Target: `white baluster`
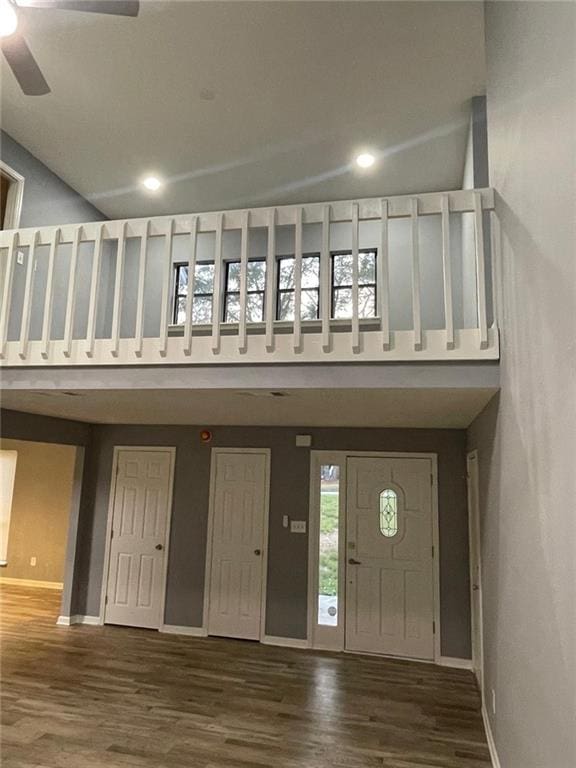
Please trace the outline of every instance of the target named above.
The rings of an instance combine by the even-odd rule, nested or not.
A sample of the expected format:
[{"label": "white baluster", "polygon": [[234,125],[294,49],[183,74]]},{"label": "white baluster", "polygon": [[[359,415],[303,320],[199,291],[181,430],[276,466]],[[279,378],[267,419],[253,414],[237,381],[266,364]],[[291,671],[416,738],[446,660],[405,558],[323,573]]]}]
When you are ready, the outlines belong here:
[{"label": "white baluster", "polygon": [[56,228],[53,233],[49,254],[46,284],[43,318],[41,350],[41,354],[44,359],[48,359],[50,347],[50,339],[52,319],[54,271],[55,259],[56,253],[59,245],[61,232],[60,228]]},{"label": "white baluster", "polygon": [[241,235],[241,253],[240,276],[240,293],[239,298],[240,306],[238,347],[240,353],[245,353],[247,350],[247,282],[248,260],[249,215],[249,212],[245,211],[243,215]]},{"label": "white baluster", "polygon": [[90,292],[86,338],[87,342],[86,355],[91,358],[93,355],[95,336],[95,332],[97,309],[97,302],[99,291],[99,287],[101,263],[103,244],[104,224],[101,224],[97,231],[94,243],[94,248],[91,277]]},{"label": "white baluster", "polygon": [[418,351],[422,348],[421,304],[420,291],[420,270],[419,245],[418,198],[411,198],[411,233],[412,255],[412,301],[413,319],[414,349]]},{"label": "white baluster", "polygon": [[142,356],[144,315],[144,299],[146,268],[148,243],[150,231],[150,220],[145,223],[145,228],[141,238],[139,257],[136,315],[135,332],[135,354],[138,358]]},{"label": "white baluster", "polygon": [[172,253],[172,249],[174,229],[174,219],[170,218],[168,222],[164,245],[163,266],[163,277],[162,290],[161,313],[160,344],[159,351],[161,356],[165,357],[167,353],[169,317],[170,307],[170,288],[173,268]]},{"label": "white baluster", "polygon": [[216,229],[214,282],[213,291],[212,339],[211,342],[212,353],[217,354],[220,352],[221,330],[220,326],[221,322],[222,302],[222,247],[223,225],[223,213],[219,213],[217,218]]},{"label": "white baluster", "polygon": [[4,358],[8,332],[8,326],[11,302],[12,298],[12,289],[16,250],[18,242],[18,233],[16,230],[12,236],[8,250],[7,261],[4,276],[4,281],[2,293],[2,305],[0,309],[0,358]]},{"label": "white baluster", "polygon": [[69,358],[71,354],[73,330],[73,326],[76,298],[76,286],[77,266],[81,236],[82,234],[82,226],[78,226],[75,231],[72,246],[69,274],[64,333],[64,347],[63,352],[65,357]]},{"label": "white baluster", "polygon": [[448,195],[442,195],[441,202],[442,242],[443,272],[444,304],[444,309],[446,333],[446,348],[450,350],[454,348],[454,328],[453,307],[452,286],[451,263],[450,228],[449,205],[449,199]]},{"label": "white baluster", "polygon": [[320,265],[320,310],[322,322],[322,348],[324,352],[331,352],[332,342],[330,327],[331,305],[331,283],[330,252],[330,215],[331,211],[329,205],[325,205],[323,209],[322,220],[322,233]]},{"label": "white baluster", "polygon": [[40,234],[39,230],[35,230],[29,250],[27,265],[22,317],[20,335],[20,348],[19,355],[21,359],[26,359],[28,350],[28,346],[32,304],[32,299],[36,254],[36,250]]},{"label": "white baluster", "polygon": [[352,205],[352,219],[351,223],[352,227],[352,349],[354,353],[358,353],[360,349],[359,316],[359,218],[358,205],[355,201]]},{"label": "white baluster", "polygon": [[111,353],[114,357],[118,357],[119,351],[119,342],[122,307],[122,300],[124,276],[125,249],[126,243],[127,222],[124,221],[121,227],[121,231],[118,241],[115,276],[111,338],[112,340],[112,346]]},{"label": "white baluster", "polygon": [[377,258],[377,278],[378,312],[380,319],[380,326],[382,338],[382,346],[385,351],[389,350],[391,346],[390,333],[390,299],[389,276],[389,240],[388,201],[384,199],[381,202],[381,240],[380,247]]},{"label": "white baluster", "polygon": [[482,204],[481,192],[473,192],[474,206],[475,238],[476,270],[477,298],[478,321],[480,348],[486,348],[488,340],[487,326],[486,303],[485,262],[483,225]]},{"label": "white baluster", "polygon": [[198,217],[194,216],[191,223],[190,242],[190,247],[188,263],[188,278],[185,317],[184,338],[184,354],[188,356],[191,355],[192,341],[193,306],[195,287],[195,276],[197,252]]},{"label": "white baluster", "polygon": [[267,251],[266,272],[266,291],[265,295],[266,309],[265,313],[266,319],[266,351],[273,352],[275,348],[275,344],[274,323],[276,314],[275,309],[276,292],[274,280],[275,276],[276,256],[276,208],[271,208],[269,214]]},{"label": "white baluster", "polygon": [[302,231],[303,227],[302,222],[302,209],[299,205],[296,209],[295,228],[295,247],[294,270],[294,312],[293,335],[293,348],[295,352],[300,352],[302,343],[301,330],[302,280]]}]

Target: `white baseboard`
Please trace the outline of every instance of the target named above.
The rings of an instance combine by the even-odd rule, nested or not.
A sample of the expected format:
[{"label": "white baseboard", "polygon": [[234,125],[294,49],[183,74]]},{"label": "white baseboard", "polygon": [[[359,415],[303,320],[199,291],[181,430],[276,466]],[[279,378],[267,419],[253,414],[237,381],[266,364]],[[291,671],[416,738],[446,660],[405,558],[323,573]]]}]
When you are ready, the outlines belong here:
[{"label": "white baseboard", "polygon": [[436,663],[441,666],[468,670],[472,671],[473,667],[472,660],[453,657],[447,657],[443,656],[438,659]]},{"label": "white baseboard", "polygon": [[63,589],[63,583],[61,582],[41,581],[37,580],[13,578],[9,577],[0,577],[0,583],[17,586],[28,587],[34,587],[61,590]]},{"label": "white baseboard", "polygon": [[195,627],[172,625],[167,625],[165,624],[160,627],[159,631],[164,633],[197,637],[207,637],[207,630],[202,627]]},{"label": "white baseboard", "polygon": [[308,639],[300,639],[276,636],[271,636],[265,635],[261,641],[263,644],[302,649],[309,649]]},{"label": "white baseboard", "polygon": [[74,615],[70,616],[59,616],[57,622],[56,622],[58,626],[70,626],[78,624],[94,626],[100,625],[100,619],[98,616],[78,615]]},{"label": "white baseboard", "polygon": [[493,768],[501,768],[501,764],[498,755],[492,731],[490,722],[487,711],[484,705],[482,705],[482,716],[488,745]]}]

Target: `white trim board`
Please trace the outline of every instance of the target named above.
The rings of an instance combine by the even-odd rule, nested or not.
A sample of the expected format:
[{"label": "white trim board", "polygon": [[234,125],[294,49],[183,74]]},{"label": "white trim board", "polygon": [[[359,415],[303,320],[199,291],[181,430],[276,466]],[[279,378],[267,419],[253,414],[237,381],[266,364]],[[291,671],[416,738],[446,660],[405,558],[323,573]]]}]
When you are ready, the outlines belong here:
[{"label": "white trim board", "polygon": [[0,159],[0,171],[11,180],[7,196],[4,222],[0,222],[0,228],[7,230],[17,229],[20,224],[21,213],[23,200],[25,177],[18,173],[3,161]]},{"label": "white trim board", "polygon": [[207,637],[207,630],[203,627],[195,627],[175,625],[164,624],[160,627],[159,631],[163,633],[169,634],[182,635],[201,638],[203,637]]},{"label": "white trim board", "polygon": [[260,643],[267,645],[286,647],[298,649],[310,649],[307,639],[302,639],[285,637],[265,635],[261,639]]},{"label": "white trim board", "polygon": [[161,602],[160,611],[161,621],[158,630],[162,624],[165,611],[167,579],[171,525],[173,509],[173,504],[175,477],[176,446],[154,446],[150,445],[144,446],[129,445],[127,446],[114,446],[112,470],[108,505],[105,555],[102,573],[102,581],[99,614],[99,624],[105,625],[106,601],[110,564],[110,554],[114,508],[117,480],[118,459],[121,451],[137,451],[160,452],[164,451],[170,453],[170,474],[167,504],[168,510],[164,544],[165,555],[163,569],[163,581],[164,587],[161,594]]},{"label": "white trim board", "polygon": [[99,616],[79,615],[74,615],[70,616],[59,616],[56,624],[59,626],[86,625],[95,626],[100,626],[100,620]]},{"label": "white trim board", "polygon": [[39,580],[23,579],[7,577],[0,577],[0,584],[2,583],[16,586],[44,588],[58,590],[60,590],[64,587],[62,582],[43,581]]},{"label": "white trim board", "polygon": [[454,657],[448,657],[442,656],[435,662],[440,666],[471,671],[473,671],[473,663],[471,659],[467,659]]},{"label": "white trim board", "polygon": [[487,711],[484,705],[482,705],[482,717],[487,741],[493,768],[501,768],[501,765],[497,751],[495,741],[493,735],[489,718]]}]

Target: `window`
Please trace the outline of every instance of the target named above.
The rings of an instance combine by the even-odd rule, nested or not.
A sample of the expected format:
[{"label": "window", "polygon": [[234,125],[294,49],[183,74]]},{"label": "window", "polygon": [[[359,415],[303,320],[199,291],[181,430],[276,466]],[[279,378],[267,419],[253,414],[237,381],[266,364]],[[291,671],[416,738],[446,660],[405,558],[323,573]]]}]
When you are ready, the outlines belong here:
[{"label": "window", "polygon": [[[352,318],[352,310],[353,256],[351,252],[338,252],[332,254],[332,301],[331,314],[332,318]],[[358,267],[358,314],[360,318],[369,318],[376,317],[377,312],[376,303],[376,250],[365,250],[359,252]]]},{"label": "window", "polygon": [[[265,260],[250,260],[247,264],[247,294],[246,321],[251,323],[264,321],[265,303],[266,266]],[[224,301],[224,323],[237,323],[240,319],[240,301],[241,261],[228,261],[226,265],[225,296]]]},{"label": "window", "polygon": [[[317,319],[319,315],[320,273],[320,255],[306,255],[302,257],[301,298],[301,319]],[[277,320],[289,321],[294,320],[295,292],[295,260],[294,256],[278,258],[277,305]]]},{"label": "window", "polygon": [[[195,264],[195,273],[192,318],[192,324],[208,324],[212,322],[212,311],[214,276],[214,262],[204,262]],[[175,270],[174,313],[173,320],[175,324],[183,324],[186,319],[186,304],[188,293],[188,264],[176,264]]]},{"label": "window", "polygon": [[386,489],[380,493],[380,533],[386,537],[393,537],[397,534],[398,528],[398,498],[396,492],[391,489]]},{"label": "window", "polygon": [[340,469],[338,465],[327,464],[320,467],[320,507],[318,593],[318,624],[325,626],[338,626],[338,582],[339,560],[339,491]]}]

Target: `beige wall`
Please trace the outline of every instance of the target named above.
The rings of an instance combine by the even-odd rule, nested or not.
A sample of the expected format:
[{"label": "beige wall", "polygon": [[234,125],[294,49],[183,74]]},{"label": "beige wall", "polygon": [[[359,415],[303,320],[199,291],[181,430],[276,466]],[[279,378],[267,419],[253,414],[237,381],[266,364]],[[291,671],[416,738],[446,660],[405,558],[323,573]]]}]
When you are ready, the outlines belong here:
[{"label": "beige wall", "polygon": [[[9,536],[7,566],[0,568],[0,577],[57,582],[63,582],[64,563],[73,480],[76,447],[14,440],[2,440],[0,446],[3,450],[17,450],[17,462]],[[30,557],[37,557],[36,567],[30,565]]]}]

